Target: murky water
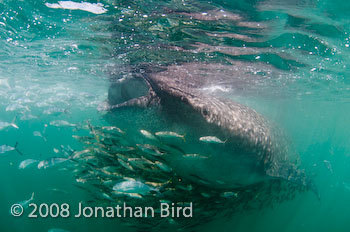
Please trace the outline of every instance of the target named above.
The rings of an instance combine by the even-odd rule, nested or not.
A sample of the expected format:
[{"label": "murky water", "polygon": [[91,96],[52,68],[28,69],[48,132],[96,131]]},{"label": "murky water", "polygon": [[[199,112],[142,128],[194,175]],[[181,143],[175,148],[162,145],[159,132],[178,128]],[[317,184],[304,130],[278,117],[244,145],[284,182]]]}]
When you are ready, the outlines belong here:
[{"label": "murky water", "polygon": [[[112,195],[116,183],[122,183],[115,175],[112,179],[109,172],[119,172],[135,180],[149,178],[154,182],[156,176],[163,181],[167,178],[172,182],[166,183],[168,190],[178,186],[183,188],[169,195],[167,199],[189,201],[193,198],[199,202],[196,206],[202,213],[193,225],[170,220],[162,226],[170,230],[206,231],[348,231],[350,210],[349,135],[350,84],[348,77],[350,19],[348,15],[349,4],[339,1],[179,1],[102,1],[96,2],[46,1],[22,1],[2,0],[0,7],[0,147],[0,165],[1,169],[0,216],[0,231],[47,231],[56,228],[72,231],[139,231],[128,224],[140,228],[150,222],[134,219],[126,221],[103,218],[47,217],[27,218],[33,207],[28,207],[20,218],[12,216],[9,211],[12,204],[28,200],[34,191],[34,199],[27,203],[70,204],[72,213],[77,211],[79,201],[87,205],[107,205],[124,200],[136,205],[158,199],[157,191],[165,192],[154,184],[140,197],[146,200],[134,200],[141,196]],[[190,116],[186,123],[176,121],[185,113],[173,110],[161,115],[152,107],[145,109],[136,107],[108,110],[107,102],[113,100],[111,85],[123,79],[167,68],[175,80],[188,75],[204,82],[198,88],[204,95],[233,100],[252,108],[262,115],[285,136],[289,149],[288,155],[300,157],[300,167],[314,183],[320,196],[320,201],[312,191],[300,191],[291,199],[283,198],[279,203],[267,204],[268,198],[261,198],[261,207],[241,207],[250,199],[260,199],[257,194],[261,190],[232,189],[232,202],[220,199],[221,208],[207,199],[223,193],[193,184],[193,179],[186,180],[186,176],[181,168],[194,167],[201,162],[192,156],[182,165],[183,160],[173,160],[162,167],[163,158],[152,158],[153,165],[140,171],[129,163],[123,163],[123,159],[166,153],[170,154],[202,152],[202,156],[217,152],[226,153],[225,142],[219,149],[204,145],[195,148],[192,144],[202,130]],[[166,130],[175,131],[180,138],[170,137],[171,143],[157,143],[141,134],[141,129],[154,133]],[[100,126],[118,126],[124,133],[114,131],[114,140],[108,140],[108,133]],[[86,158],[75,159],[78,152],[92,147],[103,150],[88,150]],[[214,170],[202,169],[202,177],[214,175]],[[237,207],[234,211],[225,217],[218,212]],[[131,88],[137,95],[143,91],[136,86]],[[142,143],[153,144],[155,147],[144,147]],[[124,171],[113,169],[122,164]],[[107,153],[122,155],[108,157]],[[183,184],[175,181],[183,178]]]}]

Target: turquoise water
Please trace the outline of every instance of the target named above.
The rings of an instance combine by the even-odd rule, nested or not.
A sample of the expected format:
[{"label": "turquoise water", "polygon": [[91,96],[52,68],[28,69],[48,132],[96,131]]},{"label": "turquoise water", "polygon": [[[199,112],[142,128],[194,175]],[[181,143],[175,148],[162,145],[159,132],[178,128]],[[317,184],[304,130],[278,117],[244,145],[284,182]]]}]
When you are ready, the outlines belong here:
[{"label": "turquoise water", "polygon": [[[10,125],[0,130],[0,145],[17,146],[17,150],[1,153],[0,231],[48,231],[54,227],[70,231],[137,231],[119,220],[98,218],[27,218],[29,207],[21,217],[14,217],[9,213],[11,205],[29,199],[34,191],[34,203],[69,203],[75,211],[78,203],[99,204],[106,203],[96,194],[104,191],[106,187],[85,185],[78,177],[89,180],[83,172],[90,169],[84,165],[70,160],[47,168],[37,168],[38,162],[54,157],[66,158],[88,146],[75,139],[72,135],[84,136],[89,134],[87,120],[94,126],[118,125],[131,138],[136,137],[139,129],[154,131],[160,130],[168,124],[152,110],[127,109],[113,114],[105,110],[110,84],[116,79],[128,76],[136,67],[161,65],[165,66],[198,63],[212,64],[211,71],[221,64],[230,66],[234,70],[208,73],[213,76],[211,86],[204,90],[213,95],[231,99],[251,107],[260,113],[285,134],[291,150],[299,155],[301,166],[314,182],[320,195],[320,200],[310,191],[298,193],[293,199],[256,210],[244,210],[227,218],[217,217],[213,220],[202,219],[207,223],[183,230],[193,231],[348,231],[350,210],[349,135],[350,84],[348,77],[350,19],[348,15],[349,4],[339,1],[116,1],[99,1],[100,5],[81,5],[70,2],[26,1],[0,0],[0,122],[15,123],[16,127]],[[23,169],[18,165],[27,158],[39,161]],[[179,132],[189,137],[195,132],[180,127]],[[135,218],[130,224],[140,223]],[[178,229],[174,224],[167,229]],[[209,207],[207,212],[217,213]]]}]

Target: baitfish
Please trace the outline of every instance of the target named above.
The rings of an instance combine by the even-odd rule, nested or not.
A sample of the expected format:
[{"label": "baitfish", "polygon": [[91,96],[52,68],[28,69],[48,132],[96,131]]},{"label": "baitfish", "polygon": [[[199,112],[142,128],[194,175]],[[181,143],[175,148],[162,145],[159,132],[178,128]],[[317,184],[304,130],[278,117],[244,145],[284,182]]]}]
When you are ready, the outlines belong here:
[{"label": "baitfish", "polygon": [[34,130],[33,135],[39,137],[43,137],[40,131],[35,131]]},{"label": "baitfish", "polygon": [[110,146],[109,149],[114,152],[127,152],[135,150],[135,148],[134,147],[126,146]]},{"label": "baitfish", "polygon": [[179,138],[184,140],[185,142],[185,135],[181,135],[175,132],[169,131],[162,131],[160,132],[156,132],[155,135],[161,138],[170,139],[175,138]]},{"label": "baitfish", "polygon": [[58,127],[76,127],[77,125],[64,120],[55,120],[53,121],[52,122],[51,120],[50,125]]},{"label": "baitfish", "polygon": [[17,141],[14,147],[13,147],[6,145],[1,145],[0,148],[0,154],[1,154],[11,151],[15,150],[16,151],[21,155],[22,155],[24,154],[17,149],[18,144]]},{"label": "baitfish", "polygon": [[20,128],[14,123],[2,122],[0,122],[0,130],[2,130],[6,128],[11,127],[18,129]]},{"label": "baitfish", "polygon": [[222,144],[226,142],[226,141],[227,140],[223,141],[218,138],[214,136],[206,136],[204,137],[200,137],[199,140],[203,142],[210,143],[220,143]]},{"label": "baitfish", "polygon": [[9,105],[6,107],[6,111],[22,111],[22,112],[26,111],[30,111],[29,107],[27,106],[25,106],[21,104],[16,103],[14,104]]},{"label": "baitfish", "polygon": [[114,201],[113,198],[112,198],[106,193],[102,193],[101,196],[105,199],[112,201]]},{"label": "baitfish", "polygon": [[23,169],[30,166],[35,163],[39,162],[38,160],[30,159],[25,159],[27,160],[23,160],[19,165],[18,169]]},{"label": "baitfish", "polygon": [[91,149],[85,149],[81,151],[78,151],[74,152],[73,156],[71,157],[74,159],[75,159],[83,157],[84,154],[87,154],[91,153]]},{"label": "baitfish", "polygon": [[[16,203],[22,206],[24,208],[22,209],[27,209],[29,205],[34,199],[34,192],[33,192],[30,198],[27,200],[26,200]],[[22,212],[17,211],[19,212],[15,212],[15,213],[19,214]],[[15,208],[14,210],[18,209],[19,210],[21,209]],[[9,212],[12,214],[14,212]]]},{"label": "baitfish", "polygon": [[326,167],[330,172],[331,173],[333,174],[333,169],[331,164],[330,161],[326,160],[323,160],[323,164],[324,163]]},{"label": "baitfish", "polygon": [[0,148],[0,152],[1,154],[11,151],[15,150],[15,147],[13,147],[6,145],[1,145]]},{"label": "baitfish", "polygon": [[137,193],[126,193],[115,191],[111,192],[116,195],[120,195],[127,196],[133,198],[141,199],[143,198],[142,195],[141,195]]},{"label": "baitfish", "polygon": [[67,156],[70,156],[76,151],[69,146],[69,145],[65,147],[66,146],[61,145],[60,148],[61,146],[61,152]]},{"label": "baitfish", "polygon": [[34,136],[43,138],[44,141],[47,141],[46,137],[42,135],[43,134],[39,131],[34,131],[33,134]]},{"label": "baitfish", "polygon": [[183,155],[184,158],[191,159],[205,159],[209,158],[208,156],[204,156],[199,154],[187,154]]},{"label": "baitfish", "polygon": [[172,170],[172,168],[165,164],[159,161],[155,161],[155,165],[165,172],[171,172]]},{"label": "baitfish", "polygon": [[44,112],[43,113],[47,115],[57,116],[63,113],[68,113],[68,110],[66,109],[64,109],[56,107],[54,107],[44,110]]},{"label": "baitfish", "polygon": [[152,162],[148,160],[143,157],[144,158],[128,158],[128,162],[134,167],[140,169],[146,170],[148,165],[153,165],[153,162]]},{"label": "baitfish", "polygon": [[149,154],[152,155],[156,156],[160,156],[164,155],[164,153],[158,150],[157,147],[153,146],[149,144],[137,144],[137,147],[144,152]]},{"label": "baitfish", "polygon": [[105,131],[111,132],[114,133],[121,135],[125,134],[125,132],[119,128],[114,126],[103,126],[101,129]]},{"label": "baitfish", "polygon": [[49,167],[52,167],[53,166],[67,161],[71,159],[67,158],[64,158],[54,157],[56,158],[52,158],[45,160],[40,161],[38,165],[38,169],[44,168],[45,169]]},{"label": "baitfish", "polygon": [[117,159],[120,164],[125,168],[131,171],[134,171],[133,167],[128,163],[123,160],[119,158]]},{"label": "baitfish", "polygon": [[238,193],[236,192],[224,192],[220,194],[221,197],[228,198],[233,197],[233,196],[237,198],[238,197]]},{"label": "baitfish", "polygon": [[145,137],[148,139],[153,140],[157,140],[157,138],[151,133],[145,130],[140,130],[140,133]]},{"label": "baitfish", "polygon": [[201,193],[200,193],[203,197],[208,198],[212,197],[211,196],[209,193],[203,192]]},{"label": "baitfish", "polygon": [[148,185],[143,183],[143,182],[135,180],[127,180],[116,184],[113,186],[113,190],[122,193],[134,193],[144,195],[149,193],[153,191],[158,191],[157,189]]}]

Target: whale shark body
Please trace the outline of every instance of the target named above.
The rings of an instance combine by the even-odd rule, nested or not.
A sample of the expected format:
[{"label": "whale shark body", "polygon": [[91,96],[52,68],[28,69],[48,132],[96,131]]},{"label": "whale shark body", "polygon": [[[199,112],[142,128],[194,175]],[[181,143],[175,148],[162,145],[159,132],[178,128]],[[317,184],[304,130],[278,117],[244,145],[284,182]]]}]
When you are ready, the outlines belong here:
[{"label": "whale shark body", "polygon": [[[159,113],[167,122],[167,128],[161,128],[187,135],[186,142],[177,141],[172,144],[178,148],[179,153],[188,154],[197,154],[197,156],[207,156],[207,159],[186,159],[180,155],[173,155],[166,158],[168,162],[176,172],[191,179],[214,188],[234,188],[251,185],[271,179],[279,178],[291,181],[304,186],[309,185],[309,181],[304,172],[298,169],[288,156],[288,146],[283,137],[261,114],[246,106],[231,100],[217,97],[207,91],[213,80],[220,83],[220,78],[228,74],[235,75],[234,68],[228,65],[193,63],[175,65],[153,69],[146,67],[141,68],[131,76],[119,80],[112,85],[109,91],[110,110],[116,110],[126,107],[138,106],[144,108],[156,107]],[[204,136],[213,137],[222,143],[205,143],[199,139]],[[148,127],[152,131],[151,120],[147,120],[137,126]]]}]

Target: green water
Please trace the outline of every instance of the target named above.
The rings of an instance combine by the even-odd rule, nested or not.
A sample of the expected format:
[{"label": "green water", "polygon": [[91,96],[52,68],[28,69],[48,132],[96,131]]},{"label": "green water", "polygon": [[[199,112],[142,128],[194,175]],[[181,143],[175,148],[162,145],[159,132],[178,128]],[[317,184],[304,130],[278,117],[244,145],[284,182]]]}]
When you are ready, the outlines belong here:
[{"label": "green water", "polygon": [[[12,204],[28,199],[35,192],[34,203],[69,203],[74,208],[79,202],[93,199],[93,193],[80,188],[72,169],[65,163],[46,169],[38,169],[36,164],[23,170],[17,167],[25,159],[44,160],[53,157],[66,157],[65,150],[82,150],[85,146],[71,136],[84,134],[87,119],[94,125],[110,125],[106,111],[99,111],[106,101],[111,80],[129,75],[131,68],[140,65],[172,65],[187,62],[201,62],[231,65],[236,68],[236,73],[224,74],[224,82],[212,80],[222,90],[208,89],[211,94],[232,99],[252,107],[285,133],[292,150],[299,154],[302,166],[314,181],[321,196],[320,202],[312,192],[300,193],[292,200],[259,210],[247,211],[228,219],[216,219],[186,231],[348,231],[350,212],[350,158],[349,131],[350,87],[348,66],[350,51],[349,35],[350,31],[349,3],[341,1],[200,1],[196,0],[150,1],[99,1],[106,11],[100,15],[82,10],[57,9],[44,4],[58,2],[0,0],[0,122],[10,122],[14,120],[19,129],[10,126],[0,130],[0,145],[18,146],[23,156],[12,150],[0,155],[0,231],[47,231],[53,227],[73,231],[136,231],[113,219],[53,218],[27,218],[28,211],[22,217],[12,217],[9,212]],[[118,125],[126,130],[142,123],[131,110],[122,115],[130,124]],[[49,124],[56,120],[65,120],[75,126],[54,126]],[[161,123],[151,113],[143,118],[161,127]]]}]

